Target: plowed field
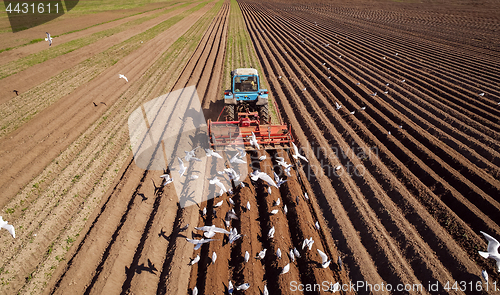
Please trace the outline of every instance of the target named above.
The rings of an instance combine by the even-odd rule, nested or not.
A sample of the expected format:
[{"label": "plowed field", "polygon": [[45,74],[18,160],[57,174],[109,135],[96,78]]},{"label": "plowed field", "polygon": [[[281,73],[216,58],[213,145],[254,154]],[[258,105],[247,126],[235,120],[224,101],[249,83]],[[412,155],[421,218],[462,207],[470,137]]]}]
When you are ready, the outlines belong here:
[{"label": "plowed field", "polygon": [[[477,253],[488,246],[480,230],[500,239],[500,34],[500,12],[495,1],[366,1],[264,1],[240,0],[236,1],[161,2],[107,22],[115,13],[98,16],[107,21],[54,39],[51,49],[36,43],[0,52],[0,162],[1,216],[16,228],[16,239],[4,230],[0,231],[0,294],[193,294],[227,294],[232,283],[235,294],[263,294],[265,285],[270,294],[322,294],[339,282],[342,294],[497,294],[500,277],[494,259],[484,259]],[[309,161],[292,158],[293,150],[259,150],[247,152],[243,171],[258,170],[287,179],[277,190],[242,174],[244,187],[218,175],[232,192],[186,207],[180,205],[173,184],[163,185],[160,177],[165,171],[140,169],[131,152],[127,120],[132,112],[162,94],[195,86],[205,117],[215,121],[223,109],[222,91],[229,88],[229,71],[241,67],[256,67],[278,108],[273,120],[281,119],[290,126],[300,153]],[[242,236],[231,244],[222,232],[197,250],[186,239],[201,239],[204,233],[194,228],[207,225],[237,230]],[[206,158],[210,179],[230,163],[225,159]],[[295,166],[288,177],[277,162],[279,156]],[[207,177],[190,180],[215,192]],[[325,253],[332,262],[323,269],[317,249]],[[232,209],[238,218],[225,225],[224,216]],[[180,178],[176,166],[165,170],[175,179]],[[480,277],[482,269],[489,273],[489,284]],[[307,238],[315,240],[310,249],[302,243]],[[257,257],[261,250],[268,249],[263,259]],[[235,290],[246,282],[248,290]],[[118,78],[118,73],[128,77],[128,82]],[[300,256],[289,255],[295,247]],[[57,27],[50,23],[38,29]],[[281,274],[287,264],[290,271]],[[207,142],[197,143],[207,149]]]}]

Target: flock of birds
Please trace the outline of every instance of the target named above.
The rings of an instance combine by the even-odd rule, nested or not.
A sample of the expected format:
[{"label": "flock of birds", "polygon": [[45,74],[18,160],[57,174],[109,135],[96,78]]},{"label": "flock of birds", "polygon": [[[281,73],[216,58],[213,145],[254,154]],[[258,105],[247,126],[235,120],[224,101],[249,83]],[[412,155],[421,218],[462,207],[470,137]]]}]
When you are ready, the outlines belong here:
[{"label": "flock of birds", "polygon": [[[213,238],[218,234],[227,235],[227,239],[230,245],[245,235],[239,234],[236,228],[231,228],[231,220],[238,218],[233,208],[226,213],[224,220],[226,228],[221,228],[214,225],[207,225],[199,227],[195,227],[195,230],[202,231],[202,238],[198,239],[192,239],[186,238],[187,242],[194,244],[194,250],[200,249],[202,245],[219,239]],[[268,193],[271,194],[271,187],[278,188],[284,183],[288,181],[281,178],[275,173],[273,178],[267,173],[256,170],[249,174],[250,178],[254,183],[260,180],[267,185]],[[500,244],[497,240],[485,233],[481,232],[488,241],[487,252],[479,251],[479,254],[486,259],[491,258],[496,260],[497,264],[497,271],[500,272],[500,255],[498,251]],[[295,262],[297,258],[301,258],[302,253],[295,247],[289,250],[288,254],[290,262],[281,268],[280,275],[284,275],[290,271],[290,263]],[[232,168],[226,168],[222,171],[218,171],[218,175],[226,175],[236,183],[244,187],[244,182],[239,182],[241,176]],[[226,188],[216,175],[214,178],[208,179],[209,183],[219,188],[219,195],[227,194],[231,195],[232,191]],[[245,150],[239,149],[235,156],[231,157],[229,162],[233,164],[243,164],[247,163],[244,159],[246,155]],[[328,268],[332,260],[322,250],[317,248],[316,250],[321,261],[319,264],[323,268]],[[234,286],[230,280],[228,283],[228,293],[232,294],[234,290],[246,290],[250,288],[250,283],[244,283]],[[293,165],[286,162],[283,157],[276,157],[276,164],[282,166],[287,176],[291,176],[290,169]],[[195,152],[199,147],[186,152],[184,159],[187,163],[194,161],[202,161],[196,157]],[[312,237],[303,241],[302,247],[302,251],[311,251],[315,242]],[[292,157],[297,160],[308,161],[306,157],[300,154],[296,145],[292,143],[292,148],[293,152]],[[182,159],[178,156],[179,168],[178,173],[181,178],[186,173],[187,168]],[[211,149],[205,149],[206,156],[223,159],[222,155]],[[164,174],[160,176],[164,181],[163,185],[167,185],[173,182],[173,178],[168,174]],[[262,260],[266,257],[267,249],[263,249],[255,255],[256,259]],[[267,233],[267,239],[273,239],[276,230],[273,225]],[[194,265],[200,261],[199,253],[188,265]],[[283,258],[282,250],[278,248],[275,255],[279,260]],[[215,250],[211,255],[212,264],[216,263],[217,257]],[[245,264],[250,260],[250,254],[247,250],[244,255]],[[486,270],[482,270],[482,276],[488,284],[488,275]],[[339,269],[342,269],[342,260],[339,255],[337,262]],[[214,209],[222,206],[223,202],[222,200],[213,205]],[[279,197],[273,204],[273,206],[278,206],[282,203]],[[249,201],[244,208],[248,211],[252,209]],[[279,209],[274,209],[269,213],[272,215],[279,213]],[[228,199],[229,205],[236,205],[230,196]],[[193,295],[198,294],[198,290],[195,286],[192,291]],[[201,212],[204,217],[207,213],[206,206]],[[318,221],[314,225],[317,230],[321,229]],[[260,161],[264,161],[267,157],[263,155],[259,157]],[[287,214],[288,210],[285,204],[282,211]],[[269,294],[265,284],[263,294]],[[335,285],[334,290],[338,290],[339,285]],[[306,192],[303,198],[309,199]],[[255,140],[255,137],[250,137],[249,141]],[[299,197],[298,195],[295,202],[299,203]],[[342,108],[338,104],[336,108]],[[183,228],[187,229],[188,225]]]}]

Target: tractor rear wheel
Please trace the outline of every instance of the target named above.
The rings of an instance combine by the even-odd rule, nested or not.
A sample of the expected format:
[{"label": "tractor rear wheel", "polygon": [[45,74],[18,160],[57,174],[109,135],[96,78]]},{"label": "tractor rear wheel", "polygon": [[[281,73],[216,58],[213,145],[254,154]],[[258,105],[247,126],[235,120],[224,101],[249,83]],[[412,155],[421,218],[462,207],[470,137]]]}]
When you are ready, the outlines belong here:
[{"label": "tractor rear wheel", "polygon": [[268,106],[267,104],[259,107],[259,115],[261,123],[268,123],[269,121],[269,113]]},{"label": "tractor rear wheel", "polygon": [[228,121],[234,121],[235,119],[235,105],[229,105],[229,104],[225,106],[226,108],[227,117]]}]

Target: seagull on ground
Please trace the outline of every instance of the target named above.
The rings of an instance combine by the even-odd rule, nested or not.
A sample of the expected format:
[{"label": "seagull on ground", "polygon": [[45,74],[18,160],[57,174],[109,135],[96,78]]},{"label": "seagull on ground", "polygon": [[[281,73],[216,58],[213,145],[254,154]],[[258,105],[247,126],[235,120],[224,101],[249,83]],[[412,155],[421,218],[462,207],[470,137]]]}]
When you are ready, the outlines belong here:
[{"label": "seagull on ground", "polygon": [[290,265],[289,263],[285,266],[284,266],[280,274],[280,275],[288,273],[290,269]]},{"label": "seagull on ground", "polygon": [[307,88],[303,88],[302,91],[306,91]]},{"label": "seagull on ground", "polygon": [[275,201],[274,206],[279,206],[281,202],[280,199],[281,198],[279,198]]},{"label": "seagull on ground", "polygon": [[340,170],[342,166],[340,165],[339,165],[335,167],[335,171],[336,171]]},{"label": "seagull on ground", "polygon": [[484,96],[486,94],[483,92],[478,94],[480,95],[478,96]]},{"label": "seagull on ground", "polygon": [[205,206],[202,211],[202,215],[205,216],[207,212],[207,210]]},{"label": "seagull on ground", "polygon": [[267,249],[263,249],[263,250],[259,252],[256,258],[258,258],[262,260],[263,259],[264,259]]},{"label": "seagull on ground", "polygon": [[280,248],[278,248],[276,253],[278,258],[281,259],[282,254]]},{"label": "seagull on ground", "polygon": [[245,283],[236,287],[236,290],[247,290],[250,286],[250,284],[249,283]]},{"label": "seagull on ground", "polygon": [[232,283],[233,282],[229,281],[228,288],[228,294],[232,294],[234,292],[234,288]]},{"label": "seagull on ground", "polygon": [[263,295],[269,295],[269,292],[267,288],[267,285],[264,286]]},{"label": "seagull on ground", "polygon": [[250,256],[248,251],[245,251],[245,253],[244,257],[245,263],[249,261],[249,258]]},{"label": "seagull on ground", "polygon": [[11,234],[14,239],[15,237],[15,230],[13,225],[8,224],[8,222],[3,220],[2,216],[0,216],[0,228],[4,228],[5,229]]},{"label": "seagull on ground", "polygon": [[304,193],[304,198],[307,200],[309,200],[308,194],[306,193]]},{"label": "seagull on ground", "polygon": [[481,273],[484,280],[485,280],[486,284],[488,284],[488,279],[489,281],[488,276],[488,275],[486,271],[487,270],[482,270],[482,273]]},{"label": "seagull on ground", "polygon": [[290,260],[293,262],[295,262],[295,258],[294,251],[293,249],[290,249],[289,256],[290,256]]},{"label": "seagull on ground", "polygon": [[189,265],[193,265],[199,262],[200,258],[200,257],[198,254],[190,263]]},{"label": "seagull on ground", "polygon": [[181,158],[178,157],[179,167],[179,173],[181,178],[186,171],[188,169],[185,167],[183,162]]},{"label": "seagull on ground", "polygon": [[205,239],[203,238],[199,240],[197,240],[186,238],[187,241],[195,245],[195,246],[194,250],[198,250],[202,245],[202,244],[210,242],[216,240],[214,239]]},{"label": "seagull on ground", "polygon": [[268,183],[269,186],[273,186],[277,188],[278,188],[274,181],[273,180],[269,175],[264,172],[260,172],[259,170],[255,170],[254,172],[250,173],[251,179],[252,181],[256,181],[259,179],[260,179]]},{"label": "seagull on ground", "polygon": [[211,149],[205,149],[206,153],[206,156],[209,157],[213,156],[220,159],[223,159],[223,157],[218,153]]},{"label": "seagull on ground", "polygon": [[50,35],[50,33],[46,32],[46,36],[45,41],[48,41],[49,43],[49,47],[50,47],[52,43],[52,39]]},{"label": "seagull on ground", "polygon": [[274,238],[275,229],[274,225],[269,231],[267,236],[269,237],[267,238]]},{"label": "seagull on ground", "polygon": [[339,255],[337,263],[339,266],[339,270],[342,270],[342,267],[343,263],[341,258]]},{"label": "seagull on ground", "polygon": [[361,106],[360,110],[363,111],[366,109],[366,106],[362,107]]},{"label": "seagull on ground", "polygon": [[262,161],[266,159],[267,158],[266,155],[263,155],[259,157],[259,161]]},{"label": "seagull on ground", "polygon": [[275,209],[270,212],[273,216],[274,215],[276,214],[280,211],[278,209]]},{"label": "seagull on ground", "polygon": [[247,201],[246,208],[249,212],[251,208],[251,207],[250,203],[251,202]]},{"label": "seagull on ground", "polygon": [[295,256],[295,257],[300,258],[301,258],[301,256],[298,250],[294,247],[293,252]]},{"label": "seagull on ground", "polygon": [[285,204],[283,209],[285,214],[289,213],[288,212],[287,206]]},{"label": "seagull on ground", "polygon": [[500,273],[500,255],[498,249],[500,245],[500,243],[496,239],[484,232],[480,231],[486,239],[488,241],[487,252],[479,251],[478,252],[482,257],[487,259],[490,258],[496,260],[497,269]]},{"label": "seagull on ground", "polygon": [[250,139],[250,144],[258,149],[260,149],[260,147],[256,138],[255,134],[252,131],[251,133],[252,135]]},{"label": "seagull on ground", "polygon": [[348,114],[353,115],[355,114],[355,111],[353,111]]},{"label": "seagull on ground", "polygon": [[228,198],[228,200],[229,204],[234,206],[235,204],[235,202],[231,199],[233,198]]},{"label": "seagull on ground", "polygon": [[298,149],[296,145],[292,142],[293,149],[294,151],[294,155],[291,156],[295,159],[301,158],[299,159],[301,159],[307,162],[308,162],[307,158],[304,156],[300,155]]},{"label": "seagull on ground", "polygon": [[192,291],[192,295],[198,295],[198,290],[196,286],[195,286]]},{"label": "seagull on ground", "polygon": [[372,96],[377,96],[377,92],[375,92],[370,95]]},{"label": "seagull on ground", "polygon": [[268,194],[271,195],[272,193],[271,187],[269,185],[268,187]]},{"label": "seagull on ground", "polygon": [[214,264],[217,258],[217,255],[215,251],[214,251],[212,255],[212,264]]},{"label": "seagull on ground", "polygon": [[400,81],[402,82],[400,83],[405,83],[405,79],[404,79]]},{"label": "seagull on ground", "polygon": [[127,83],[128,81],[127,77],[121,74],[119,74],[119,78],[124,78],[122,79],[126,80]]},{"label": "seagull on ground", "polygon": [[317,249],[318,253],[320,256],[322,260],[322,266],[323,268],[327,268],[329,265],[331,261],[332,260],[328,260],[328,258],[326,254],[319,249]]},{"label": "seagull on ground", "polygon": [[220,207],[223,203],[222,199],[221,201],[220,201],[214,205],[214,208]]},{"label": "seagull on ground", "polygon": [[315,224],[315,228],[318,230],[320,230],[320,226],[318,221],[316,221]]}]

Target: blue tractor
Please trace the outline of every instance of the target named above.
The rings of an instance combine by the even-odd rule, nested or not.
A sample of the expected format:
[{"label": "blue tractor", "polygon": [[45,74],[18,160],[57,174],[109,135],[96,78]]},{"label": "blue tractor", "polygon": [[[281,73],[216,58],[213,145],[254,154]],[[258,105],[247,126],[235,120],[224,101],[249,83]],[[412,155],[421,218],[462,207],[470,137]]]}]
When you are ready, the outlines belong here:
[{"label": "blue tractor", "polygon": [[257,70],[252,68],[239,68],[231,72],[231,77],[232,89],[224,91],[224,100],[228,121],[234,121],[237,117],[237,113],[244,112],[258,112],[259,118],[261,122],[269,122],[268,97],[268,93],[267,89],[260,89],[260,82]]}]

